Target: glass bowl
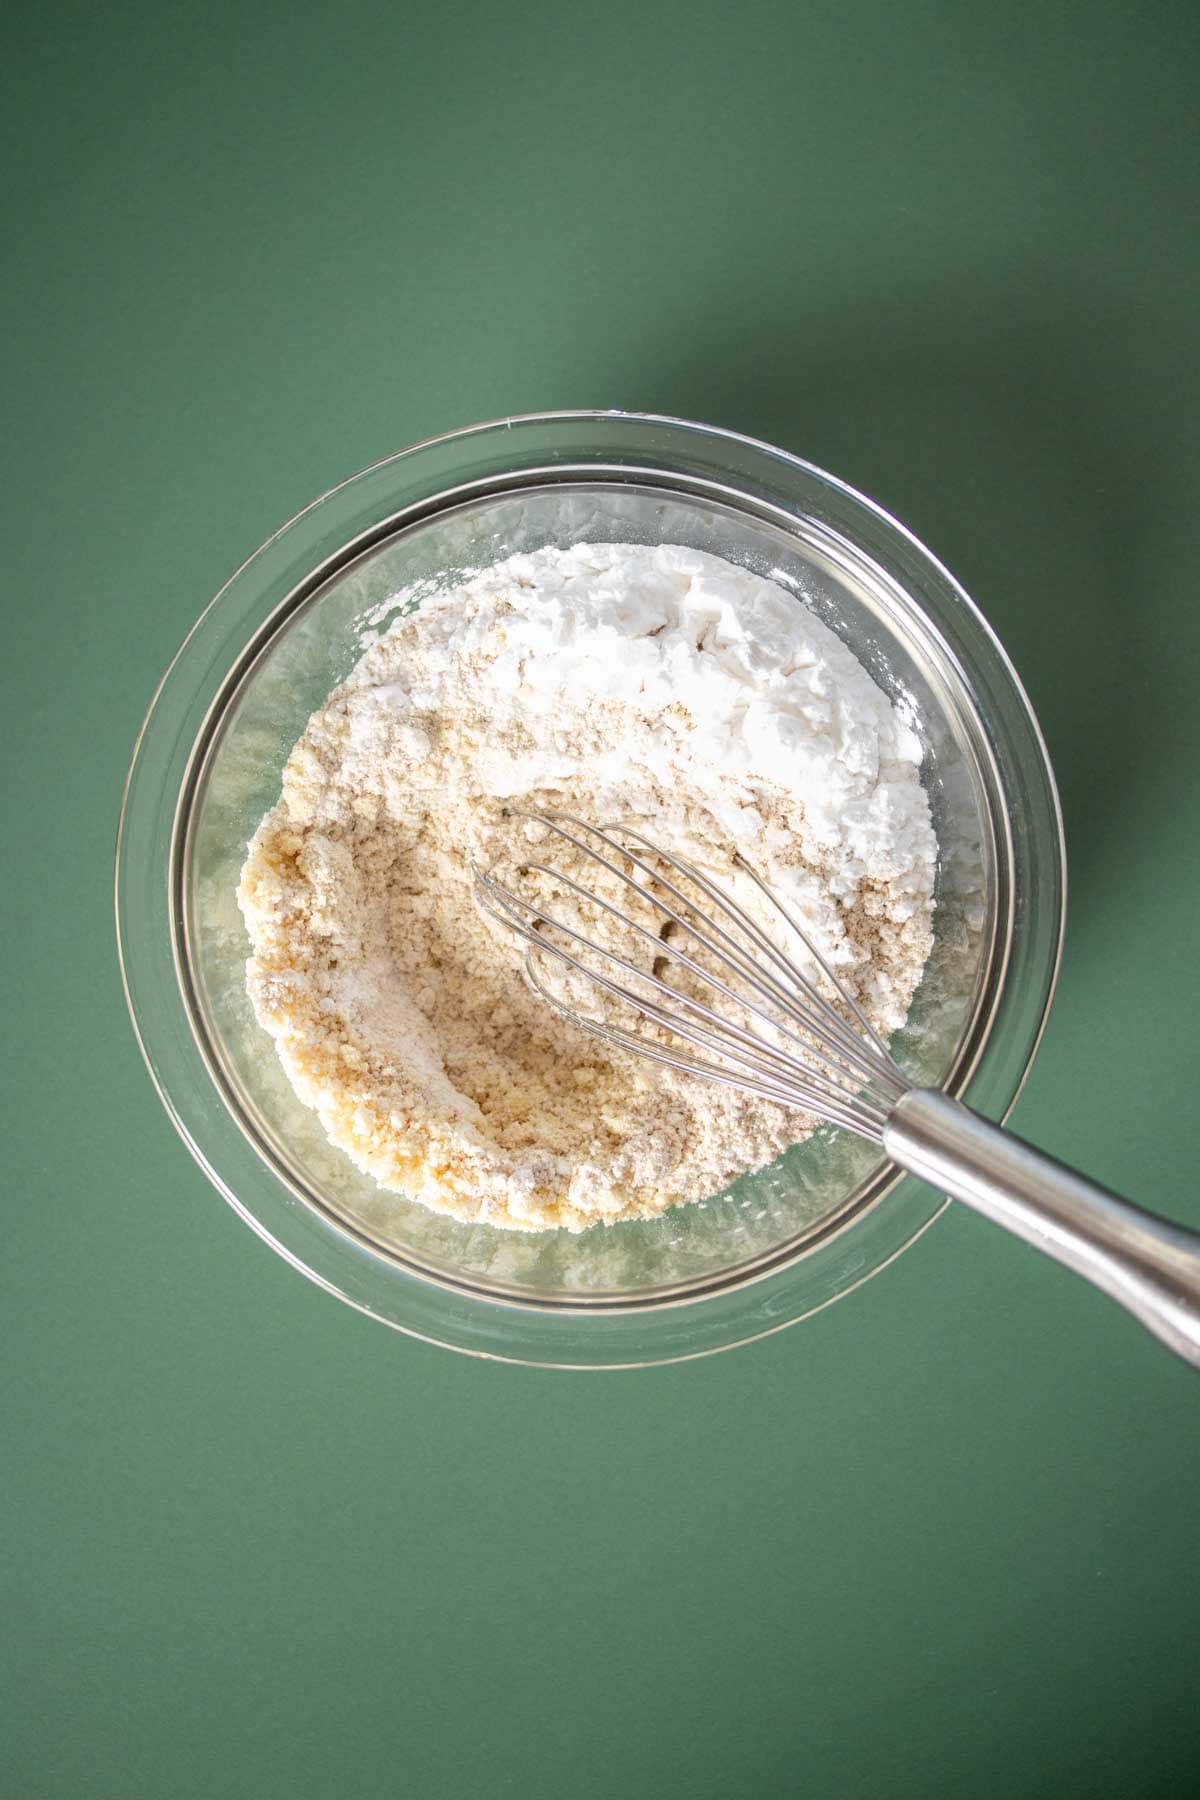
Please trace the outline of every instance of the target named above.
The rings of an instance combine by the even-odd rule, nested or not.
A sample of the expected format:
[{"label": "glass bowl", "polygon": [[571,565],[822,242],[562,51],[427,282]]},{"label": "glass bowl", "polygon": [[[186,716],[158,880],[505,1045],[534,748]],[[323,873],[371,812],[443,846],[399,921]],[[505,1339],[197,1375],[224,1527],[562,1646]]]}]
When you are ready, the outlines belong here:
[{"label": "glass bowl", "polygon": [[801,459],[743,436],[684,421],[617,411],[531,415],[467,428],[407,449],[353,476],[296,515],[240,568],[199,618],[159,685],[135,747],[121,810],[116,873],[118,945],[132,1020],[155,1085],[182,1137],[217,1188],[261,1237],[317,1284],[400,1331],[478,1356],[565,1367],[620,1367],[699,1356],[779,1329],[815,1312],[884,1267],[931,1223],[947,1202],[852,1136],[831,1127],[711,1200],[648,1220],[580,1233],[519,1234],[445,1218],[377,1187],[333,1147],[286,1081],[270,1039],[254,1020],[243,983],[248,942],[234,895],[248,837],[278,796],[282,766],[311,713],[358,661],[365,633],[387,627],[402,589],[426,594],[515,550],[582,541],[686,542],[757,570],[801,596],[854,650],[918,732],[940,849],[934,951],[896,1051],[916,1080],[940,1084],[995,1119],[1006,1115],[1028,1071],[1052,997],[1064,924],[1065,860],[1058,799],[1040,730],[1008,658],[967,594],[910,533],[871,501]]}]

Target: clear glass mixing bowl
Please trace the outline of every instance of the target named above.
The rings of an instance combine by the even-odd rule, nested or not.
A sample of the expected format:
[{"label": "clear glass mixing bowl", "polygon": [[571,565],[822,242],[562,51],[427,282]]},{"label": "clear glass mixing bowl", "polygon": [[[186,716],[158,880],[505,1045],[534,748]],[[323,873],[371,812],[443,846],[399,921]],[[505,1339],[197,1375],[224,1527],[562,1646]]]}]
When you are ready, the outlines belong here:
[{"label": "clear glass mixing bowl", "polygon": [[1042,1031],[1056,976],[1064,918],[1065,868],[1060,813],[1042,736],[1017,677],[989,627],[953,577],[900,525],[866,498],[794,456],[738,435],[682,421],[614,411],[525,416],[470,428],[410,448],[356,475],[300,512],[245,563],[202,614],[162,680],[135,747],[122,808],[117,855],[117,935],[131,1017],[157,1090],[193,1155],[240,1215],[295,1267],[354,1306],[412,1335],[482,1356],[558,1366],[615,1367],[686,1358],[752,1339],[811,1314],[889,1263],[947,1203],[847,1133],[829,1128],[718,1198],[644,1222],[539,1236],[465,1225],[380,1190],[328,1144],[315,1117],[294,1095],[244,993],[247,940],[234,896],[247,839],[279,791],[281,767],[311,712],[358,660],[364,631],[386,627],[398,593],[420,583],[425,594],[517,549],[589,540],[690,543],[767,574],[803,598],[848,643],[919,731],[940,849],[935,949],[897,1050],[916,1079],[941,1084],[993,1118],[1005,1116],[1021,1086]]}]

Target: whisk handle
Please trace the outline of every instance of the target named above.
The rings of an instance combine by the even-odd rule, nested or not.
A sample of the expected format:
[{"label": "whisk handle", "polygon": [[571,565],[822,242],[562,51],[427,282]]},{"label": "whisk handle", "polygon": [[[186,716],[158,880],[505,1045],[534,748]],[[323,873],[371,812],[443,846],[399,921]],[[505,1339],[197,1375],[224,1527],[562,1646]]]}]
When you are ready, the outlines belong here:
[{"label": "whisk handle", "polygon": [[1148,1213],[1072,1170],[935,1089],[910,1090],[894,1107],[884,1133],[884,1149],[894,1161],[1053,1257],[1114,1298],[1174,1352],[1200,1368],[1200,1236]]}]

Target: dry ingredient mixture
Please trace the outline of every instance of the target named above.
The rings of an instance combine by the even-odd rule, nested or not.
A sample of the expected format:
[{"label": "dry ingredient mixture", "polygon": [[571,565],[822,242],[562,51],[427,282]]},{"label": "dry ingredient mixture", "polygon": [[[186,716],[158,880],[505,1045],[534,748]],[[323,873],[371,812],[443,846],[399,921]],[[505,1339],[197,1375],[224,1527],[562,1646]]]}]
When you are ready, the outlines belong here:
[{"label": "dry ingredient mixture", "polygon": [[717,1193],[738,1175],[769,1163],[816,1125],[808,1116],[613,1051],[556,1015],[524,985],[521,944],[477,908],[469,864],[504,867],[515,851],[511,805],[632,821],[728,883],[733,846],[756,863],[885,1033],[901,1024],[929,952],[936,849],[915,736],[851,652],[808,608],[776,583],[702,552],[676,546],[580,544],[510,557],[397,620],[309,722],[285,769],[281,797],[252,838],[238,896],[252,941],[248,993],[299,1097],[318,1112],[328,1136],[381,1185],[463,1219],[529,1231],[646,1217]]}]

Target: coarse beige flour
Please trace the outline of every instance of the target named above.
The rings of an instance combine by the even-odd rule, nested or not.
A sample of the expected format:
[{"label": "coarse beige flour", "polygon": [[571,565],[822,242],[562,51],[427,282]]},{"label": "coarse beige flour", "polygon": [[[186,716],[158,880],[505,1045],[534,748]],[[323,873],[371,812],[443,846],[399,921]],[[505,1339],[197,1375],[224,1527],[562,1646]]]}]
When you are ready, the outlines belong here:
[{"label": "coarse beige flour", "polygon": [[311,720],[284,770],[282,795],[252,839],[238,896],[252,940],[248,992],[300,1098],[316,1109],[331,1140],[383,1186],[459,1217],[527,1231],[648,1216],[716,1193],[742,1172],[767,1164],[814,1126],[807,1116],[614,1052],[558,1017],[524,985],[520,944],[476,908],[469,863],[502,864],[514,845],[506,803],[640,822],[657,838],[729,879],[730,849],[737,846],[781,893],[883,1031],[901,1024],[929,950],[936,846],[919,774],[920,745],[852,654],[801,602],[770,581],[690,548],[589,544],[510,557],[395,623]]}]

